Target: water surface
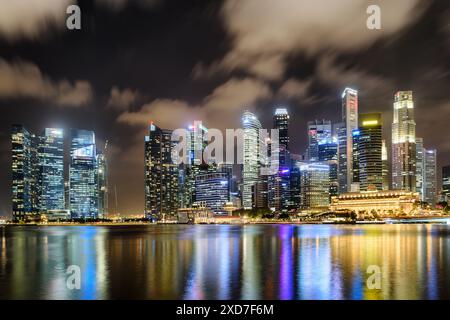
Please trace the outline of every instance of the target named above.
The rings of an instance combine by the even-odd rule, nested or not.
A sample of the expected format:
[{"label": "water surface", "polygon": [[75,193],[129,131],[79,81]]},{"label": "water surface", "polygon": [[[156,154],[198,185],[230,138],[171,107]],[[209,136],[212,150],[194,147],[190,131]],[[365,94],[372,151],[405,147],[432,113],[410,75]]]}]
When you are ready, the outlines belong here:
[{"label": "water surface", "polygon": [[[239,226],[217,225],[151,225],[147,226],[120,226],[6,227],[0,228],[0,299],[450,299],[450,225],[374,225],[368,226],[296,225],[251,225]],[[68,276],[65,271],[71,265],[78,265],[81,271],[81,290],[68,290],[66,283]],[[367,268],[374,265],[381,270],[381,289],[369,289]]]}]

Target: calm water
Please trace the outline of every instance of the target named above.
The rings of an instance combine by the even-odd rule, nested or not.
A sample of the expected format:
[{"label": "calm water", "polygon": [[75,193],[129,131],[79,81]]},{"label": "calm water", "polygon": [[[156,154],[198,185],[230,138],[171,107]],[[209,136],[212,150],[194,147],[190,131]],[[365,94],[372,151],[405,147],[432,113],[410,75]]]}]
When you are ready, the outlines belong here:
[{"label": "calm water", "polygon": [[[0,299],[269,299],[450,299],[450,225],[400,225],[354,226],[308,225],[299,226],[277,225],[222,226],[207,225],[163,225],[158,226],[76,227],[0,227]],[[81,267],[81,290],[68,290],[66,284],[66,268],[72,264]],[[371,265],[379,265],[382,271],[381,289],[368,289],[366,282],[369,276],[366,269]]]}]

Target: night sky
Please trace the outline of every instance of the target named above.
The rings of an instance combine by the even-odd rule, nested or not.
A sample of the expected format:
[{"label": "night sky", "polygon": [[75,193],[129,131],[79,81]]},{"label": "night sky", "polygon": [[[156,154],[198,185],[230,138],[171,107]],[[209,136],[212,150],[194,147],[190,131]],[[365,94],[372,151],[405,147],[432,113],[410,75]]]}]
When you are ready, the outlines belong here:
[{"label": "night sky", "polygon": [[[36,134],[46,127],[76,128],[94,130],[100,147],[109,140],[110,187],[117,186],[119,210],[122,214],[141,213],[144,207],[144,136],[151,120],[164,129],[186,127],[190,121],[201,120],[209,128],[239,128],[242,111],[247,108],[257,113],[265,128],[271,128],[274,106],[286,106],[291,114],[291,148],[293,153],[303,153],[306,146],[306,122],[315,118],[339,121],[341,116],[340,94],[347,85],[359,90],[360,112],[383,111],[385,139],[390,140],[393,97],[397,90],[414,90],[417,136],[424,138],[425,147],[438,149],[438,166],[450,165],[450,2],[445,0],[387,0],[383,1],[349,0],[227,0],[221,1],[115,0],[78,1],[82,15],[82,30],[69,31],[66,27],[66,6],[77,2],[72,0],[16,0],[0,2],[0,215],[8,215],[11,210],[11,156],[10,133],[11,123],[21,123]],[[368,30],[366,26],[368,4],[377,4],[381,6],[382,30]]]}]

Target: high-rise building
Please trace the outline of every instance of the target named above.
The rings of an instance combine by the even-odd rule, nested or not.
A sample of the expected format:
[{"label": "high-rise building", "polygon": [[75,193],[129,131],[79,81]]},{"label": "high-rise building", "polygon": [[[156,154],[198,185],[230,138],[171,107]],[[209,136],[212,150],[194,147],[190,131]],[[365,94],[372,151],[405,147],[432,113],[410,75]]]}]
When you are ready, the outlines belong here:
[{"label": "high-rise building", "polygon": [[179,201],[178,196],[179,186],[178,165],[173,163],[171,153],[175,143],[171,141],[172,131],[159,128],[152,123],[149,129],[149,135],[145,137],[145,212],[147,217],[151,219],[175,218],[177,215],[177,210],[179,206]]},{"label": "high-rise building", "polygon": [[437,153],[436,149],[424,149],[423,174],[423,200],[433,206],[435,206],[437,199]]},{"label": "high-rise building", "polygon": [[261,177],[261,178],[257,183],[256,182],[252,188],[252,193],[253,201],[252,199],[253,207],[253,208],[258,209],[264,209],[268,208],[268,183],[266,177]]},{"label": "high-rise building", "polygon": [[279,143],[280,145],[284,145],[287,150],[289,150],[289,115],[287,109],[283,108],[277,108],[275,112],[274,119],[274,129],[278,129],[279,131]]},{"label": "high-rise building", "polygon": [[366,114],[360,114],[359,119],[359,127],[356,132],[355,139],[357,136],[357,159],[353,161],[357,162],[358,171],[358,179],[360,190],[363,191],[374,190],[374,188],[381,191],[383,188],[383,180],[382,147],[382,118],[381,113],[370,113]]},{"label": "high-rise building", "polygon": [[330,205],[329,190],[330,183],[329,178],[329,165],[325,163],[296,163],[300,170],[300,179],[301,201],[301,209],[313,209],[326,208]]},{"label": "high-rise building", "polygon": [[11,134],[12,148],[12,212],[14,221],[22,221],[33,217],[38,211],[38,191],[37,160],[36,137],[21,125],[13,125]]},{"label": "high-rise building", "polygon": [[392,133],[392,189],[399,190],[416,191],[416,134],[415,130],[416,124],[414,118],[414,104],[412,91],[400,91],[395,94]]},{"label": "high-rise building", "polygon": [[383,185],[382,189],[384,190],[388,190],[390,189],[389,178],[389,162],[387,149],[385,140],[382,140],[382,171]]},{"label": "high-rise building", "polygon": [[337,138],[332,138],[328,140],[323,140],[319,142],[318,147],[318,158],[319,162],[327,163],[329,165],[330,181],[330,187],[329,191],[330,197],[337,196],[339,192],[338,185],[339,187],[338,180],[338,147]]},{"label": "high-rise building", "polygon": [[26,220],[34,216],[39,213],[50,213],[65,210],[64,170],[63,129],[46,128],[41,136],[37,136],[31,133],[21,125],[13,125],[12,130],[12,174],[13,178],[12,185],[13,219],[17,221]]},{"label": "high-rise building", "polygon": [[216,171],[218,172],[200,174],[195,177],[195,192],[196,202],[204,202],[207,208],[211,209],[215,214],[226,214],[226,211],[224,209],[225,204],[230,201],[230,176],[228,172],[224,172]]},{"label": "high-rise building", "polygon": [[206,172],[208,168],[208,165],[213,163],[216,159],[203,159],[203,152],[207,144],[206,136],[208,129],[203,125],[201,121],[196,121],[188,127],[189,137],[189,163],[180,165],[179,168],[179,187],[180,196],[179,203],[180,207],[191,207],[196,200],[195,197],[195,179],[198,175]]},{"label": "high-rise building", "polygon": [[416,192],[419,192],[421,201],[424,201],[423,186],[424,160],[424,149],[423,138],[417,137],[416,138]]},{"label": "high-rise building", "polygon": [[97,152],[97,171],[98,193],[98,214],[100,218],[105,218],[108,213],[108,197],[109,193],[108,186],[108,165],[106,156],[104,152]]},{"label": "high-rise building", "polygon": [[442,192],[444,196],[445,200],[445,201],[450,202],[450,166],[444,166],[442,169]]},{"label": "high-rise building", "polygon": [[70,208],[72,219],[94,219],[98,218],[98,196],[97,161],[95,135],[93,131],[72,129],[71,134],[70,162],[69,171],[69,178],[70,190],[69,194],[70,200]]},{"label": "high-rise building", "polygon": [[244,209],[252,209],[252,188],[259,178],[260,160],[260,138],[259,131],[262,127],[260,122],[254,114],[248,111],[245,111],[242,118],[243,130],[243,162],[242,179],[243,183],[242,190],[242,205]]},{"label": "high-rise building", "polygon": [[353,158],[352,165],[353,169],[352,170],[352,182],[350,187],[350,191],[353,192],[359,192],[360,190],[359,169],[359,150],[360,130],[358,129],[354,129],[352,134],[353,144],[352,143],[353,150],[352,154]]},{"label": "high-rise building", "polygon": [[319,144],[323,144],[325,140],[326,141],[330,141],[332,138],[332,126],[331,121],[327,120],[317,120],[313,121],[309,121],[307,125],[308,127],[308,148],[307,153],[309,161],[319,161]]},{"label": "high-rise building", "polygon": [[60,211],[65,209],[64,171],[64,135],[62,129],[52,128],[46,128],[43,133],[39,138],[38,154],[39,170],[39,203],[40,211],[43,212]]},{"label": "high-rise building", "polygon": [[339,188],[341,193],[351,191],[351,186],[353,182],[353,131],[358,128],[358,92],[355,90],[347,87],[342,94],[342,124],[338,126],[339,156]]}]

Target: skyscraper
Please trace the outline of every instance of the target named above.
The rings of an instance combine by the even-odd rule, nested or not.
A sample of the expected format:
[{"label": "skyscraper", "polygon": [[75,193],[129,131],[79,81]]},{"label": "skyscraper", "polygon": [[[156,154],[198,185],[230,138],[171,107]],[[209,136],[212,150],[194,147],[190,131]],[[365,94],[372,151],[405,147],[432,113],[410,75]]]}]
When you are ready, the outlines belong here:
[{"label": "skyscraper", "polygon": [[283,108],[277,108],[275,112],[274,119],[274,129],[278,129],[279,131],[279,144],[285,146],[286,150],[289,150],[289,115],[287,109]]},{"label": "skyscraper", "polygon": [[97,152],[97,171],[98,193],[98,214],[100,218],[105,218],[108,213],[108,198],[109,194],[108,183],[108,165],[106,155],[104,152]]},{"label": "skyscraper", "polygon": [[[215,159],[203,159],[203,152],[207,144],[206,136],[208,129],[203,125],[201,121],[195,121],[193,124],[189,125],[188,129],[190,141],[189,142],[189,164],[183,164],[179,166],[179,184],[180,200],[179,198],[180,207],[191,207],[196,200],[195,197],[196,194],[195,189],[195,177],[207,171],[209,165]],[[204,161],[208,160],[208,164]]]},{"label": "skyscraper", "polygon": [[308,148],[307,155],[309,161],[318,161],[319,157],[319,144],[322,144],[327,141],[330,141],[332,137],[332,126],[331,121],[327,120],[316,120],[314,121],[309,121],[307,125],[308,127]]},{"label": "skyscraper", "polygon": [[38,189],[37,162],[36,137],[21,125],[13,125],[11,134],[12,148],[12,212],[14,221],[21,221],[33,217],[38,211]]},{"label": "skyscraper", "polygon": [[433,206],[435,206],[437,198],[437,153],[436,149],[424,149],[423,174],[423,200]]},{"label": "skyscraper", "polygon": [[416,191],[416,135],[415,128],[413,95],[412,91],[400,91],[395,94],[392,130],[392,189],[399,190]]},{"label": "skyscraper", "polygon": [[424,201],[423,185],[424,163],[424,149],[423,138],[417,137],[416,138],[416,190],[420,195],[421,202],[422,201]]},{"label": "skyscraper", "polygon": [[366,191],[374,187],[381,191],[383,188],[382,141],[382,118],[381,113],[369,113],[367,114],[360,114],[359,121],[357,151],[357,162],[359,178],[358,179],[361,191]]},{"label": "skyscraper", "polygon": [[178,165],[173,163],[171,153],[175,143],[171,141],[172,131],[168,130],[162,129],[151,123],[149,130],[149,135],[145,137],[145,212],[147,217],[153,219],[159,219],[171,217],[173,218],[177,216],[177,210],[179,206],[178,195],[179,188]]},{"label": "skyscraper", "polygon": [[243,183],[242,196],[242,204],[245,209],[252,209],[252,186],[258,181],[260,165],[260,150],[259,146],[260,140],[259,131],[261,128],[261,124],[255,115],[249,111],[245,111],[242,118],[243,130],[243,162],[242,179]]},{"label": "skyscraper", "polygon": [[358,92],[355,90],[347,87],[342,94],[342,124],[338,126],[339,156],[339,188],[341,193],[351,191],[351,185],[353,181],[353,131],[358,128]]},{"label": "skyscraper", "polygon": [[226,214],[224,207],[225,204],[230,201],[230,176],[229,172],[224,172],[216,171],[218,172],[200,174],[195,177],[195,186],[196,202],[204,202],[207,208],[211,209],[215,214]]},{"label": "skyscraper", "polygon": [[94,219],[98,218],[98,200],[97,161],[95,135],[93,131],[72,129],[71,134],[70,162],[69,171],[69,177],[70,191],[69,191],[71,215],[73,219]]},{"label": "skyscraper", "polygon": [[389,162],[387,149],[385,140],[382,140],[382,170],[383,186],[382,190],[388,190],[390,189],[389,178]]},{"label": "skyscraper", "polygon": [[449,202],[450,200],[450,166],[444,166],[442,169],[442,192],[446,201]]},{"label": "skyscraper", "polygon": [[318,149],[318,158],[319,162],[327,163],[329,165],[330,183],[329,194],[330,192],[330,201],[332,196],[337,196],[339,191],[338,186],[339,186],[338,181],[338,147],[337,138],[332,138],[328,140],[323,140],[319,142]]},{"label": "skyscraper", "polygon": [[295,165],[299,166],[300,172],[301,207],[303,209],[316,209],[328,207],[330,202],[329,195],[329,188],[330,184],[329,177],[329,165],[322,163],[298,163]]},{"label": "skyscraper", "polygon": [[43,133],[39,138],[38,154],[39,168],[39,207],[42,212],[59,211],[65,209],[64,171],[64,135],[62,129],[52,128],[46,128]]}]

